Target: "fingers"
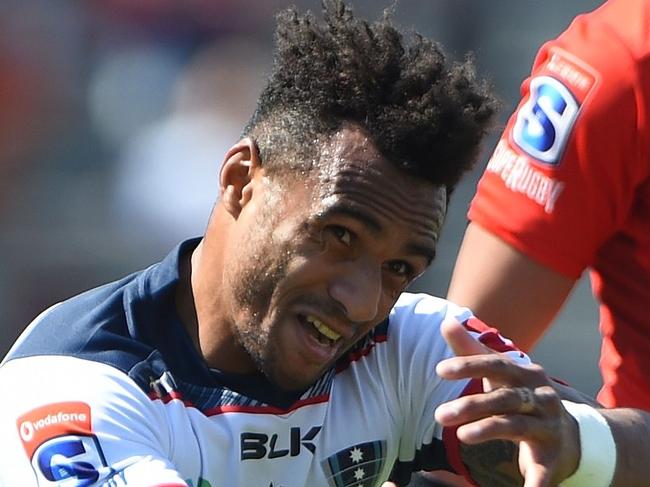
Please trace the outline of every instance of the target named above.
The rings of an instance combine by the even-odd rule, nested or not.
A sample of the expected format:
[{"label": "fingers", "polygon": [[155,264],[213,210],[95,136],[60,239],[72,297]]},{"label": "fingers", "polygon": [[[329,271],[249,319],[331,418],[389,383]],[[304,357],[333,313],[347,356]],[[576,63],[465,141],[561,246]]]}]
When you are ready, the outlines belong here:
[{"label": "fingers", "polygon": [[533,390],[525,387],[501,388],[485,393],[465,396],[441,405],[435,412],[435,419],[445,427],[462,425],[457,430],[458,437],[462,442],[475,443],[499,438],[516,441],[535,438],[544,439],[557,433],[558,418],[562,413],[561,401],[551,386],[542,386]]},{"label": "fingers", "polygon": [[549,416],[556,417],[561,415],[563,410],[560,399],[551,386],[541,386],[534,389],[523,387],[502,387],[489,392],[464,396],[440,405],[436,410],[435,419],[445,426],[453,426],[474,421],[494,415],[502,415],[519,414],[537,416]]},{"label": "fingers", "polygon": [[525,469],[524,474],[525,478],[524,487],[545,487],[553,485],[551,482],[552,475],[548,468],[540,464],[535,463],[529,466]]},{"label": "fingers", "polygon": [[532,414],[535,410],[535,397],[533,392],[531,389],[524,387],[518,387],[511,390],[516,391],[520,401],[519,412],[523,414]]},{"label": "fingers", "polygon": [[563,456],[563,436],[567,433],[566,416],[559,397],[542,367],[534,364],[518,364],[506,355],[495,352],[479,342],[458,321],[445,321],[441,326],[441,333],[457,356],[441,362],[436,367],[437,374],[444,379],[457,380],[470,378],[482,380],[484,393],[459,398],[439,406],[435,413],[436,420],[445,427],[456,427],[456,434],[461,443],[474,444],[495,440],[509,440],[519,445],[518,461],[520,470],[525,479],[524,487],[545,487],[558,484],[552,480],[557,475],[559,459]]},{"label": "fingers", "polygon": [[436,372],[440,377],[450,380],[457,380],[467,378],[489,378],[492,384],[502,385],[523,386],[523,385],[532,386],[548,385],[550,382],[542,367],[536,364],[521,365],[514,362],[502,354],[493,353],[488,355],[478,355],[467,357],[455,357],[439,362],[436,367]]},{"label": "fingers", "polygon": [[491,353],[495,353],[493,351],[479,342],[469,334],[469,332],[464,328],[460,322],[452,318],[447,318],[441,325],[440,331],[442,335],[457,356],[464,356]]},{"label": "fingers", "polygon": [[481,443],[492,440],[507,440],[515,442],[524,440],[529,441],[537,440],[541,442],[546,440],[549,436],[549,426],[550,422],[545,418],[541,418],[536,416],[516,414],[506,416],[495,416],[486,418],[459,426],[456,433],[459,440],[467,444],[474,444]]}]

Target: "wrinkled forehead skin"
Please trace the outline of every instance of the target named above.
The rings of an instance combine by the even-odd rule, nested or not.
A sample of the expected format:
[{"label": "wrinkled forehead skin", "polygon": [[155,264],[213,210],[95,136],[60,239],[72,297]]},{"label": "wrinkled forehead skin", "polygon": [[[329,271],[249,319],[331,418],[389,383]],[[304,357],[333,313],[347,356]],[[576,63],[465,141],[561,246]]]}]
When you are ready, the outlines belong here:
[{"label": "wrinkled forehead skin", "polygon": [[362,130],[348,125],[335,134],[322,150],[320,156],[320,163],[315,166],[318,180],[313,195],[320,201],[323,212],[343,201],[368,209],[390,220],[401,222],[419,237],[433,240],[433,245],[437,241],[447,209],[447,193],[444,185],[436,185],[428,181],[411,175],[396,167],[382,156]]}]

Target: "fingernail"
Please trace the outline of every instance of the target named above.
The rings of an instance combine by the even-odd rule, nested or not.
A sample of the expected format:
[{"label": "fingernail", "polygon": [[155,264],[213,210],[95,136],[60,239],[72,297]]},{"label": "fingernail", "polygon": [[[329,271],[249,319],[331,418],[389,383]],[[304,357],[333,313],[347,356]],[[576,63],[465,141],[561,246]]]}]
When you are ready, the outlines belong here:
[{"label": "fingernail", "polygon": [[459,436],[459,438],[462,437],[462,441],[473,441],[481,432],[480,427],[469,425],[464,425],[458,429],[457,433]]},{"label": "fingernail", "polygon": [[436,373],[441,376],[452,373],[454,369],[453,365],[450,364],[445,361],[441,362],[439,362],[436,367]]},{"label": "fingernail", "polygon": [[436,409],[435,414],[436,420],[437,418],[439,422],[452,420],[459,416],[460,412],[459,408],[452,404],[443,404]]}]

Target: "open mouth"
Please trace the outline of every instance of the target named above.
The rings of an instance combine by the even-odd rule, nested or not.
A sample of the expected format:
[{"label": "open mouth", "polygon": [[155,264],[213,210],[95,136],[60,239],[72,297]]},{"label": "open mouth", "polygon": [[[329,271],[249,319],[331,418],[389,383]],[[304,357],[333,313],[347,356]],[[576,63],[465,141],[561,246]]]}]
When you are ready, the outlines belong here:
[{"label": "open mouth", "polygon": [[340,339],[341,335],[317,318],[311,315],[297,315],[301,323],[306,326],[311,335],[314,336],[319,343],[332,348]]}]

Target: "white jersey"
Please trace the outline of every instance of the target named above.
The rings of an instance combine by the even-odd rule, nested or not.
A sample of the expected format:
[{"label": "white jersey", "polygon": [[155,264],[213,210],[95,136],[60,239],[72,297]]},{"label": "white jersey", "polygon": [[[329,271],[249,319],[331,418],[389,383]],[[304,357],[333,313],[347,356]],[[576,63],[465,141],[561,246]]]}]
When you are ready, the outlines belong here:
[{"label": "white jersey", "polygon": [[[435,374],[436,363],[452,355],[438,331],[443,318],[453,316],[463,323],[472,317],[469,311],[425,294],[402,294],[388,318],[303,394],[290,394],[276,389],[262,376],[242,376],[209,369],[195,349],[175,312],[174,297],[179,257],[198,241],[184,242],[162,262],[122,280],[82,294],[47,310],[30,325],[0,366],[0,386],[6,393],[0,405],[0,486],[30,486],[229,487],[378,486],[389,477],[406,484],[412,471],[423,469],[450,469],[450,451],[443,438],[442,427],[435,422],[433,412],[438,405],[461,395],[468,381],[444,381]],[[481,329],[483,338],[495,339],[495,332]],[[512,352],[519,359],[528,361],[522,353]]]}]

